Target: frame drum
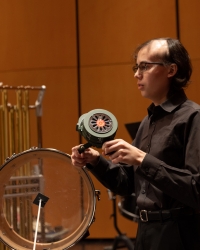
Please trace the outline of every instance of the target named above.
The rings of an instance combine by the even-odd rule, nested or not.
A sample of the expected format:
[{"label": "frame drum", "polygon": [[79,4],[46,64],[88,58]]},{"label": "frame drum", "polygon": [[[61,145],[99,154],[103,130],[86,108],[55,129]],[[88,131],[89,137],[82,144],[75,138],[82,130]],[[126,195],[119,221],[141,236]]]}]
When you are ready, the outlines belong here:
[{"label": "frame drum", "polygon": [[[0,222],[0,239],[4,244],[13,249],[33,249],[35,237],[36,225],[37,225],[37,235],[36,250],[57,249],[67,249],[76,243],[88,233],[88,229],[93,221],[95,211],[96,201],[94,186],[89,176],[84,168],[77,168],[72,165],[70,155],[54,149],[34,148],[8,158],[4,164],[0,169],[0,181],[1,185],[0,194],[0,207],[1,211]],[[38,216],[39,206],[33,202],[39,193],[48,198],[46,204],[40,208],[40,216]],[[39,223],[37,224],[37,217],[39,217]]]}]

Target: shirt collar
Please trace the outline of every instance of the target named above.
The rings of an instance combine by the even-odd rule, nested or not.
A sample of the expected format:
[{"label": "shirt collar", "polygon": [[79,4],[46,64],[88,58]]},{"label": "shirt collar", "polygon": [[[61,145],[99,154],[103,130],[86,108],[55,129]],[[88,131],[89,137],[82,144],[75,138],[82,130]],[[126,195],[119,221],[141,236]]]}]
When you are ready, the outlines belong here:
[{"label": "shirt collar", "polygon": [[187,100],[187,97],[184,91],[185,90],[180,90],[172,95],[163,103],[157,106],[156,107],[153,103],[148,107],[148,111],[149,117],[153,114],[155,109],[163,110],[169,113],[170,113],[180,105]]}]

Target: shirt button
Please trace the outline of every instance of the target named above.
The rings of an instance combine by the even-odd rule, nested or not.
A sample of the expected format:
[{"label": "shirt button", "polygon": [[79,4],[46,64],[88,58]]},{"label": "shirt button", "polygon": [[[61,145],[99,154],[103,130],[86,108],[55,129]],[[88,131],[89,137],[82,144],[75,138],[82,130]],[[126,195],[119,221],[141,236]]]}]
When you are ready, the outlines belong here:
[{"label": "shirt button", "polygon": [[144,189],[140,192],[143,194],[147,193],[146,192]]}]

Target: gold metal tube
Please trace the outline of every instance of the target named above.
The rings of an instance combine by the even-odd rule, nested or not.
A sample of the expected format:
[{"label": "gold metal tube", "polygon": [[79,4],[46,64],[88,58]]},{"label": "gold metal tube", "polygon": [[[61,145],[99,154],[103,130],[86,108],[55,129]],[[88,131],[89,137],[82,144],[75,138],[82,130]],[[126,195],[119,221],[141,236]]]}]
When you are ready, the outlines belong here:
[{"label": "gold metal tube", "polygon": [[15,136],[14,125],[15,127],[14,120],[14,106],[13,108],[10,104],[9,108],[8,117],[8,121],[9,127],[8,127],[9,143],[9,153],[10,157],[14,152],[15,154],[15,139],[14,141]]},{"label": "gold metal tube", "polygon": [[9,158],[8,149],[8,117],[7,119],[8,115],[7,103],[8,101],[7,90],[3,90],[2,93],[2,114],[3,122],[2,126],[3,134],[2,132],[3,141],[2,145],[3,151],[3,157],[5,160],[8,156]]},{"label": "gold metal tube", "polygon": [[2,104],[0,107],[0,164],[3,164],[3,115]]},{"label": "gold metal tube", "polygon": [[[30,123],[29,106],[29,92],[28,90],[24,90],[23,93],[23,111],[22,115],[23,121],[23,150],[26,150],[30,148]],[[30,174],[30,170],[28,168],[28,172],[24,174]]]},{"label": "gold metal tube", "polygon": [[[8,123],[8,153],[10,157],[13,153],[14,147],[14,134],[13,128],[14,124],[13,115],[13,108],[7,102],[7,107]],[[9,224],[12,225],[13,221],[13,212],[12,210],[13,206],[12,201],[11,199],[7,199],[5,203],[5,205],[6,217]],[[12,193],[12,190],[8,190],[7,189],[6,194],[8,194]],[[7,120],[7,117],[4,117],[4,120]],[[5,125],[7,125],[6,123]]]},{"label": "gold metal tube", "polygon": [[16,107],[16,121],[18,130],[17,137],[17,152],[15,153],[19,153],[23,151],[23,144],[22,146],[23,137],[22,128],[23,130],[22,123],[22,90],[20,89],[16,91],[17,104]]},{"label": "gold metal tube", "polygon": [[[8,99],[7,90],[3,90],[2,93],[2,121],[3,119],[2,128],[2,156],[4,160],[9,156],[8,151],[8,111],[7,107]],[[10,211],[8,209],[10,205],[8,201],[6,201],[5,210],[8,218],[10,221]],[[8,248],[5,245],[1,244],[0,247],[1,250]]]},{"label": "gold metal tube", "polygon": [[[18,149],[17,153],[21,153],[22,152],[24,147],[23,144],[23,124],[22,117],[23,113],[22,106],[22,90],[20,87],[16,92],[17,103],[16,108],[16,121],[18,129],[17,138],[18,142],[17,145],[17,149]],[[24,237],[25,237],[25,226],[24,228],[25,222],[25,211],[26,213],[25,205],[25,201],[24,197],[19,197],[19,206],[20,222],[20,226],[19,231],[21,236]],[[24,171],[24,167],[20,167],[19,171],[18,172],[19,175],[22,176],[25,174]],[[22,180],[18,182],[20,183],[18,184],[23,184],[23,180]],[[19,192],[23,192],[23,190],[19,188]]]},{"label": "gold metal tube", "polygon": [[[26,150],[30,148],[30,124],[29,105],[29,90],[27,89],[26,88],[23,92],[23,126],[24,136],[23,134],[24,142],[23,140],[24,146],[24,150]],[[32,210],[32,204],[30,201],[32,197],[27,197],[26,202],[25,200],[26,208],[25,206],[26,211],[27,223],[26,234],[26,238],[30,240],[32,236],[33,225]],[[31,168],[30,163],[27,162],[24,167],[24,172],[26,176],[30,176],[31,174]],[[30,182],[32,180],[27,180],[27,182]]]}]

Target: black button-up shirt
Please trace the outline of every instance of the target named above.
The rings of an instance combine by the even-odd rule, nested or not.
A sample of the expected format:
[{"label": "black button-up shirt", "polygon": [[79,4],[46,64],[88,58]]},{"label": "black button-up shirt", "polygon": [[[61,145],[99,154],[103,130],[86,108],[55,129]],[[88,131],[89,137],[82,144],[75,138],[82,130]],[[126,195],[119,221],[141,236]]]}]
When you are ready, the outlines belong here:
[{"label": "black button-up shirt", "polygon": [[200,208],[200,116],[200,106],[186,98],[184,91],[180,91],[164,103],[158,106],[151,104],[148,110],[148,114],[141,123],[134,141],[133,145],[138,148],[147,153],[141,165],[139,166],[131,166],[119,164],[115,165],[101,157],[98,163],[95,167],[87,166],[100,182],[115,193],[123,196],[135,192],[137,204],[140,209],[154,210],[165,209],[186,206],[192,207],[199,210]]}]

